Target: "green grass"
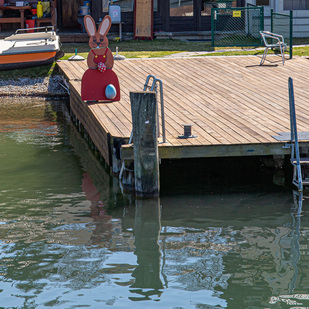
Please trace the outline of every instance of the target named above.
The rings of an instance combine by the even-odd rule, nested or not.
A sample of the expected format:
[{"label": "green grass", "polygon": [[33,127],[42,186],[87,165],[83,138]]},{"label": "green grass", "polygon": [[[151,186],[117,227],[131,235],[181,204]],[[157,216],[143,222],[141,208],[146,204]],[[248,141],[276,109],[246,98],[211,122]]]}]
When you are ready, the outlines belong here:
[{"label": "green grass", "polygon": [[[119,53],[127,58],[144,58],[163,57],[171,54],[176,53],[187,51],[212,51],[213,49],[210,42],[184,42],[179,40],[165,39],[167,40],[159,39],[155,39],[157,40],[149,41],[135,40],[121,41],[117,42],[112,40],[109,41],[109,47],[115,55],[116,47],[118,47]],[[75,50],[77,49],[78,54],[86,58],[89,51],[89,45],[86,43],[64,43],[62,46],[66,54],[63,59],[67,59],[75,54]]]},{"label": "green grass", "polygon": [[[180,50],[188,50],[193,51],[197,49],[200,50],[205,50],[205,45],[209,51],[212,47],[210,42],[185,42],[177,40],[167,39],[156,39],[151,41],[143,40],[129,40],[121,41],[117,42],[112,40],[109,41],[109,48],[113,51],[115,51],[116,47],[119,47],[119,50],[124,51],[156,51],[163,50],[161,51]],[[73,53],[76,47],[79,52],[86,52],[90,49],[88,43],[63,43],[62,46],[65,51]]]},{"label": "green grass", "polygon": [[[119,50],[119,54],[126,57],[127,58],[148,58],[165,57],[165,56],[181,52],[179,51],[137,51],[139,52],[133,51],[128,51],[120,52]],[[74,53],[66,53],[65,56],[60,60],[66,60],[70,58],[72,56],[76,54]],[[88,52],[81,52],[83,53],[78,52],[78,55],[83,56],[81,57],[87,58]],[[114,55],[117,53],[113,52]]]},{"label": "green grass", "polygon": [[[202,56],[225,56],[248,55],[255,55],[263,53],[263,49],[234,47],[222,47],[214,49],[211,45],[211,42],[188,42],[170,39],[156,39],[151,41],[133,40],[115,42],[117,41],[110,40],[109,47],[115,55],[116,47],[118,47],[119,54],[124,56],[127,58],[145,58],[164,57],[172,54],[184,52],[205,52]],[[58,73],[56,65],[52,63],[52,65],[41,66],[32,68],[7,71],[0,71],[0,79],[17,79],[21,77],[27,77],[31,78],[38,77],[47,77]],[[62,59],[64,60],[69,58],[75,54],[75,50],[77,50],[78,54],[86,58],[90,49],[88,43],[63,43],[61,49],[65,51],[65,55]],[[309,38],[295,38],[294,41],[293,55],[298,56],[309,56],[309,46],[298,47],[294,45],[309,44]]]}]

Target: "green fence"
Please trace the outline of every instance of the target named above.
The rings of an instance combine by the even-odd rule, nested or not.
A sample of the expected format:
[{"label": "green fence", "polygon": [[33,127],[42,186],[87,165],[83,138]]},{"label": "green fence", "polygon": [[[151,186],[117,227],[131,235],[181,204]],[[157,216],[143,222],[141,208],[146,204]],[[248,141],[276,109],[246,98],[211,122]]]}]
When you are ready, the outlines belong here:
[{"label": "green fence", "polygon": [[264,30],[264,7],[250,6],[251,7],[228,8],[211,8],[212,45],[213,47],[226,46],[261,46],[261,38],[260,31]]},{"label": "green fence", "polygon": [[290,14],[284,14],[274,13],[272,9],[271,12],[271,32],[282,35],[284,38],[284,40],[287,44],[290,57],[290,59],[292,59],[293,53],[293,11],[290,11]]}]

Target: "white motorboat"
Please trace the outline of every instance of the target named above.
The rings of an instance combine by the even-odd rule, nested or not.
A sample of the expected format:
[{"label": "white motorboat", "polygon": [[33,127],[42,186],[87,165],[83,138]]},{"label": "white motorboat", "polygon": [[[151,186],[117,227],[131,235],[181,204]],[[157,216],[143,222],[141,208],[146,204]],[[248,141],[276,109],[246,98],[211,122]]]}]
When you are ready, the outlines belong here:
[{"label": "white motorboat", "polygon": [[[4,39],[0,40],[0,70],[5,70],[14,69],[37,66],[52,63],[63,56],[65,54],[60,49],[60,42],[59,37],[56,33],[53,26],[46,27],[42,27],[22,29],[17,30],[14,34],[9,36]],[[33,30],[35,32],[28,32]]]}]

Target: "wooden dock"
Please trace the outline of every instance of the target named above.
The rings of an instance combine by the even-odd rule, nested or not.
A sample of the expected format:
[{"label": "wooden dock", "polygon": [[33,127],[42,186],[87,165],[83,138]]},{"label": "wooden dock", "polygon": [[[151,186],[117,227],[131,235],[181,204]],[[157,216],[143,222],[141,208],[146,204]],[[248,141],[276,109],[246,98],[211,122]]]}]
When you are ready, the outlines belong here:
[{"label": "wooden dock", "polygon": [[[70,86],[70,104],[73,112],[87,131],[96,146],[108,164],[112,167],[114,153],[123,141],[128,142],[132,127],[129,91],[142,91],[147,75],[152,74],[162,80],[163,84],[167,143],[159,143],[159,156],[163,159],[234,156],[271,155],[280,155],[289,154],[290,150],[283,147],[286,143],[273,138],[280,132],[290,132],[288,93],[288,78],[292,77],[294,81],[298,131],[309,131],[309,78],[308,73],[309,59],[297,56],[283,65],[278,56],[268,56],[264,65],[259,67],[260,57],[254,56],[245,57],[206,57],[150,59],[138,59],[115,61],[114,70],[118,74],[121,90],[121,101],[112,103],[86,103],[81,101],[81,78],[87,67],[86,61],[58,61],[60,70]],[[184,134],[183,124],[193,124],[192,131],[196,138],[181,139],[177,136]],[[122,159],[129,159],[133,157],[131,146],[121,146]]]}]

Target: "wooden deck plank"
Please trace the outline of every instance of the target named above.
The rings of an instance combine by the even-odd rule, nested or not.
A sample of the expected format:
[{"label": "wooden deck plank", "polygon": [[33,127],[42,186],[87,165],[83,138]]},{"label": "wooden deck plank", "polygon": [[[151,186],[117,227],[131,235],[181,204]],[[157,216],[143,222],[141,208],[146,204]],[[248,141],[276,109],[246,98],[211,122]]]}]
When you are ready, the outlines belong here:
[{"label": "wooden deck plank", "polygon": [[[258,93],[249,93],[253,91],[252,90],[251,88],[250,91],[249,91],[244,94],[240,93],[234,94],[234,96],[239,96],[238,100],[239,99],[243,99],[243,103],[247,104],[249,102],[250,105],[248,107],[250,116],[251,114],[255,120],[261,118],[262,123],[265,123],[266,119],[268,121],[272,121],[276,122],[278,118],[272,118],[272,115],[267,114],[263,114],[264,110],[261,110],[260,106],[257,106],[254,105],[255,102],[259,102],[259,105],[260,105],[261,101],[259,101],[259,97],[263,97],[256,94]],[[229,95],[233,95],[233,91],[232,89]],[[249,96],[251,96],[251,100],[247,100]],[[281,117],[281,125],[284,118]],[[265,110],[267,110],[267,106],[265,106]],[[284,114],[285,117],[288,114]],[[267,115],[267,118],[264,117]],[[261,90],[258,91],[261,92]]]},{"label": "wooden deck plank", "polygon": [[[188,85],[186,91],[191,91],[187,89],[190,88],[192,93],[194,90],[194,93],[199,95],[198,98],[195,94],[196,101],[194,102],[188,102],[188,106],[189,105],[191,110],[195,110],[197,112],[201,111],[199,112],[204,113],[205,111],[204,117],[207,117],[207,112],[213,114],[211,110],[206,106],[202,103],[198,104],[196,102],[201,102],[205,101],[205,97],[201,92],[199,86],[195,86],[194,84],[188,83]],[[208,119],[211,123],[211,119],[219,119],[224,127],[226,123],[226,120],[218,114],[216,115],[219,117]],[[243,136],[238,136],[238,142],[249,142],[249,140],[245,140],[241,137]],[[217,126],[217,130],[221,130],[219,129],[218,122],[214,124],[216,128]],[[174,91],[173,95],[176,96],[179,94],[175,92]],[[177,65],[176,64],[172,67],[177,68]],[[234,131],[231,131],[232,135],[233,135]],[[179,78],[181,79],[184,77],[182,76]],[[178,71],[181,69],[179,66]],[[172,75],[175,72],[171,72]],[[181,100],[181,96],[179,99]],[[231,125],[230,121],[229,124]]]},{"label": "wooden deck plank", "polygon": [[[212,101],[219,102],[216,107],[216,108],[213,108],[213,106],[208,106],[206,110],[205,107],[202,103],[200,106],[201,110],[205,112],[205,113],[210,112],[217,113],[222,118],[222,122],[224,123],[228,122],[230,126],[237,130],[240,127],[242,127],[244,131],[243,137],[244,137],[252,141],[252,138],[257,140],[258,141],[262,141],[255,137],[258,135],[254,132],[256,134],[250,134],[254,131],[248,129],[244,126],[242,124],[240,120],[242,116],[242,112],[237,109],[236,111],[234,106],[233,110],[231,110],[230,103],[230,102],[225,99],[222,95],[214,93],[209,93],[204,96],[209,100]],[[200,101],[204,100],[201,96]],[[222,107],[222,109],[217,108]],[[196,114],[198,113],[197,111]],[[211,120],[210,123],[212,122]],[[254,137],[251,136],[256,136]]]},{"label": "wooden deck plank", "polygon": [[[196,94],[191,96],[196,99],[190,104],[190,108],[195,111],[196,114],[203,115],[207,120],[207,118],[209,114],[209,118],[208,121],[212,122],[211,119],[216,119],[221,122],[216,122],[215,125],[216,127],[219,124],[224,127],[225,127],[227,122],[222,113],[221,114],[217,113],[217,117],[213,118],[215,112],[208,107],[203,104],[203,102],[207,96],[208,95],[202,93],[200,89],[201,89],[199,85],[194,85],[195,81],[192,83],[187,83],[186,91],[190,91],[195,93]],[[233,136],[235,136],[234,132],[232,131],[236,129],[230,121],[229,120],[229,125],[231,130],[230,133]],[[243,136],[237,138],[239,142],[249,142],[249,140],[245,139],[243,139],[244,134]],[[209,99],[213,100],[213,97]],[[174,67],[177,69],[177,66]]]},{"label": "wooden deck plank", "polygon": [[128,121],[123,121],[126,119],[123,119],[123,113],[118,113],[122,111],[120,109],[121,105],[120,103],[118,104],[110,104],[106,105],[109,110],[111,114],[113,123],[115,124],[122,134],[122,136],[126,136],[130,135],[132,128],[131,123]]},{"label": "wooden deck plank", "polygon": [[107,106],[103,103],[94,103],[91,107],[90,105],[91,110],[96,114],[101,121],[102,125],[105,124],[103,125],[107,128],[108,134],[109,132],[112,136],[119,137],[124,137],[124,136],[122,132],[115,123],[114,116],[113,114]]},{"label": "wooden deck plank", "polygon": [[[166,59],[136,59],[121,61],[115,61],[114,69],[119,78],[121,90],[121,102],[107,103],[96,103],[76,108],[92,113],[95,119],[105,133],[115,137],[128,139],[132,130],[131,111],[129,91],[142,91],[147,75],[152,74],[162,80],[164,89],[164,103],[167,143],[165,147],[160,146],[165,157],[189,156],[197,157],[199,152],[201,156],[206,156],[206,147],[209,155],[214,155],[218,146],[233,147],[230,153],[245,154],[245,145],[255,147],[254,153],[273,151],[280,152],[281,143],[271,137],[279,132],[289,132],[288,78],[292,77],[294,81],[297,118],[299,131],[309,131],[309,111],[307,107],[309,96],[308,85],[309,77],[303,73],[308,69],[309,61],[305,58],[297,57],[287,61],[284,66],[279,58],[270,57],[265,65],[259,67],[260,57],[251,57],[201,57]],[[80,81],[83,73],[87,68],[86,61],[70,63],[62,60],[59,65],[61,70],[68,80],[72,81],[76,98],[80,95]],[[179,135],[183,134],[182,124],[193,123],[193,133],[199,137],[192,139],[178,139]],[[96,140],[100,133],[98,128],[93,128]]]},{"label": "wooden deck plank", "polygon": [[[196,115],[198,111],[194,108],[188,108],[189,106],[185,104],[181,104],[183,103],[184,94],[183,91],[188,91],[187,87],[180,90],[177,84],[177,79],[171,84],[173,85],[168,84],[164,84],[164,96],[166,96],[168,102],[173,102],[170,110],[173,110],[176,114],[176,119],[180,119],[181,115],[186,117],[187,121],[181,123],[196,123],[196,120],[193,119],[192,114]],[[164,68],[164,66],[159,66],[160,72],[165,77],[167,73]],[[179,70],[173,71],[172,67],[170,70],[171,74],[180,75]],[[183,130],[178,122],[179,127],[182,130],[177,134],[180,134]],[[215,137],[217,138],[221,138],[221,133]],[[181,74],[180,77],[182,79],[185,77]],[[194,145],[200,139],[196,139]]]},{"label": "wooden deck plank", "polygon": [[[121,76],[125,80],[125,84],[123,85],[122,83],[121,87],[127,87],[128,94],[131,91],[141,91],[143,90],[146,78],[149,74],[148,75],[149,71],[147,72],[142,71],[140,67],[138,71],[141,72],[141,75],[136,75],[136,70],[135,70],[137,66],[131,65],[133,66],[127,66],[120,68],[120,83],[121,81]],[[172,124],[169,128],[168,134],[172,131],[175,136],[177,136],[181,134],[182,133],[173,130],[175,124]],[[175,142],[176,141],[174,135],[173,137],[169,136],[169,141],[173,140]],[[175,144],[182,144],[184,143],[180,140]],[[172,118],[170,118],[171,123],[172,122]],[[168,117],[167,115],[164,117]],[[161,115],[160,112],[159,115]]]},{"label": "wooden deck plank", "polygon": [[85,67],[83,67],[83,65],[85,62],[86,61],[81,61],[84,63],[79,63],[75,61],[70,61],[71,66],[74,68],[77,76],[76,75],[76,80],[81,80],[83,75],[85,71]]},{"label": "wooden deck plank", "polygon": [[[243,93],[226,84],[225,85],[225,90],[228,97],[235,100],[243,100],[241,104],[250,102],[249,113],[251,116],[252,114],[254,118],[258,116],[257,120],[259,117],[263,117],[264,110],[260,108],[260,107],[262,103],[265,108],[265,112],[266,114],[267,109],[265,105],[269,105],[270,99],[270,97],[265,98],[263,94],[263,93],[257,95],[255,91],[254,92],[255,89],[250,88],[250,84],[249,82],[246,89],[250,90]],[[269,117],[267,117],[268,121],[272,121],[276,122],[277,118],[268,118],[273,115],[265,114],[264,113],[264,117],[266,115]],[[223,81],[215,79],[217,83],[217,88],[218,86],[219,88]],[[257,99],[259,99],[259,106],[254,105]],[[231,79],[230,81],[230,85],[233,85],[233,81]],[[265,118],[260,119],[264,122]],[[250,96],[251,100],[247,100]],[[268,100],[268,104],[264,101]],[[244,112],[248,110],[247,109],[242,111]],[[259,96],[259,98],[256,98],[256,96]],[[235,82],[237,83],[237,79]]]},{"label": "wooden deck plank", "polygon": [[59,67],[64,71],[67,76],[67,79],[70,80],[76,80],[81,79],[81,75],[79,71],[75,68],[75,65],[73,65],[73,62],[65,61],[61,61],[57,62]]}]

